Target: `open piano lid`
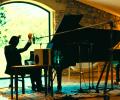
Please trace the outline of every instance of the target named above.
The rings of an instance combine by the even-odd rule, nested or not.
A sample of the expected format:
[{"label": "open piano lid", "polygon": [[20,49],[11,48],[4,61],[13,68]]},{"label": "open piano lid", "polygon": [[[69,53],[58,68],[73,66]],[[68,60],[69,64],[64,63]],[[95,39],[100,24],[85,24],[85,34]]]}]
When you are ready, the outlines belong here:
[{"label": "open piano lid", "polygon": [[[80,20],[82,17],[82,15],[65,15],[61,23],[56,32],[56,36],[55,34],[51,42],[53,43],[53,49],[58,48],[60,49],[66,53],[70,52],[70,54],[75,52],[74,56],[75,55],[78,59],[79,58],[84,61],[87,61],[92,59],[94,61],[100,61],[109,60],[111,55],[111,50],[120,40],[120,31],[108,29],[101,29],[87,28],[79,29],[74,31],[70,31],[68,30],[73,30],[82,26],[80,24],[79,26]],[[80,52],[78,51],[78,47],[80,48]],[[80,57],[77,56],[79,55]]]},{"label": "open piano lid", "polygon": [[80,21],[83,16],[84,15],[64,15],[64,16],[56,32],[56,34],[60,32],[62,32],[70,30],[81,27],[79,24]]},{"label": "open piano lid", "polygon": [[[56,34],[56,35],[61,33],[62,32],[70,30],[81,27],[79,23],[83,16],[82,14],[78,15],[64,15],[64,16],[61,22],[60,23],[59,27],[57,29],[55,34]],[[53,41],[49,41],[51,42],[47,45],[47,48],[53,48],[53,42],[57,41],[56,40],[57,39],[56,36],[54,36],[52,40]],[[60,37],[62,36],[58,36],[58,38]],[[55,42],[54,44],[55,47]],[[55,41],[53,40],[55,39]]]}]

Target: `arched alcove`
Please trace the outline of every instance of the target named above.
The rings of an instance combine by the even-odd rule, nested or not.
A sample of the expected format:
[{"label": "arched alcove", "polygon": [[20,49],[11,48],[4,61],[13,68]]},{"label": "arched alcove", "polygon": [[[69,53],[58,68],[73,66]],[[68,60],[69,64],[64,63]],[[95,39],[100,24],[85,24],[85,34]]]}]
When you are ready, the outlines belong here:
[{"label": "arched alcove", "polygon": [[23,53],[22,54],[22,62],[24,65],[24,60],[29,59],[30,53],[30,51],[32,51],[37,48],[46,48],[47,43],[49,42],[51,38],[50,36],[53,32],[53,13],[54,11],[50,8],[43,4],[36,2],[34,2],[30,0],[30,2],[18,1],[11,1],[3,2],[0,6],[3,13],[4,11],[4,17],[3,22],[4,20],[3,24],[0,25],[1,29],[0,27],[0,57],[1,55],[0,62],[0,70],[1,70],[0,77],[4,77],[8,76],[4,74],[6,63],[6,61],[4,55],[4,46],[8,44],[10,37],[14,35],[21,35],[20,44],[19,42],[18,48],[23,47],[25,47],[24,46],[28,39],[27,40],[27,36],[30,32],[31,33],[34,35],[35,39],[32,46],[29,49],[29,50]]}]

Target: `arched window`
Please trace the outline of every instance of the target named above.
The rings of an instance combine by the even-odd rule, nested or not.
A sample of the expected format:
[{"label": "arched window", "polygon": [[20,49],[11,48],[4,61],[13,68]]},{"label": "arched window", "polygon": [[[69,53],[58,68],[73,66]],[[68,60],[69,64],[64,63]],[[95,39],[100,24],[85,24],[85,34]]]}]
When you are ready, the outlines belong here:
[{"label": "arched window", "polygon": [[28,34],[31,33],[34,35],[35,41],[34,41],[32,46],[29,49],[29,50],[23,53],[22,54],[22,62],[24,65],[24,60],[27,59],[29,59],[30,53],[30,51],[32,51],[37,48],[46,48],[46,46],[50,39],[50,12],[47,10],[37,5],[31,4],[32,3],[18,2],[13,2],[11,3],[7,3],[3,5],[0,6],[0,10],[4,15],[4,17],[0,14],[3,19],[0,20],[0,57],[0,68],[1,72],[0,73],[0,77],[6,77],[2,75],[4,75],[4,73],[6,66],[6,62],[4,54],[4,46],[8,44],[10,38],[14,35],[21,35],[20,44],[19,42],[18,48],[23,47],[25,47],[24,46],[28,39]]}]

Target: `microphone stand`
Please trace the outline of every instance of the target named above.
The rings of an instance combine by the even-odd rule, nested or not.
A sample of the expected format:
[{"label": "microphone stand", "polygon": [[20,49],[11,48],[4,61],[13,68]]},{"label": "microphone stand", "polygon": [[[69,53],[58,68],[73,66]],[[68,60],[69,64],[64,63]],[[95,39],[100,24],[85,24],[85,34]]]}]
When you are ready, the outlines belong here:
[{"label": "microphone stand", "polygon": [[83,92],[82,86],[81,84],[82,80],[81,82],[82,75],[81,74],[82,74],[81,70],[82,72],[82,67],[80,63],[80,44],[78,44],[78,49],[79,59],[79,63],[80,73],[80,88],[79,92]]},{"label": "microphone stand", "polygon": [[110,36],[110,61],[109,59],[110,63],[109,61],[109,66],[108,66],[105,80],[104,94],[104,100],[109,100],[110,98],[107,94],[107,84],[109,72],[109,71],[111,67],[111,88],[113,91],[113,68],[112,64],[113,56],[113,49],[112,48],[113,44],[112,37],[113,39],[112,31],[114,26],[113,21],[111,21],[109,22],[111,31]]},{"label": "microphone stand", "polygon": [[[90,61],[94,59],[92,59],[93,54],[92,56],[93,52],[92,49],[93,51],[93,43],[91,42],[89,43],[88,41],[88,56],[89,60],[88,58],[89,62],[89,89],[94,89],[94,76],[93,65],[93,60],[91,65]],[[92,81],[92,88],[91,85],[91,81]],[[90,71],[90,66],[92,69]],[[90,73],[91,73],[91,74],[90,75]],[[91,79],[92,79],[92,80],[91,80]]]},{"label": "microphone stand", "polygon": [[89,63],[88,68],[89,66],[89,72],[88,70],[89,76],[88,74],[89,78],[89,92],[91,88],[91,79],[90,75],[91,77],[90,71],[91,73],[90,68],[90,63],[91,53],[91,49],[90,51],[91,47],[89,41],[88,44],[88,59]]},{"label": "microphone stand", "polygon": [[[93,60],[93,49],[93,45],[95,44],[91,43],[90,44],[90,59]],[[92,62],[91,66],[92,68],[92,89],[94,89],[94,74],[93,65],[93,61]]]},{"label": "microphone stand", "polygon": [[113,21],[112,21],[109,23],[110,25],[111,32],[110,37],[111,42],[110,40],[111,43],[110,44],[111,47],[110,52],[111,56],[110,54],[111,58],[110,56],[110,61],[111,73],[111,88],[113,91],[113,68],[112,64],[113,56],[113,48],[112,50],[113,43],[112,38],[113,40],[113,34],[112,36],[113,32],[112,34],[113,27],[115,27]]},{"label": "microphone stand", "polygon": [[80,62],[81,62],[80,58],[81,52],[80,54],[81,50],[81,47],[79,43],[76,43],[76,44],[78,48],[78,56],[79,64],[80,74],[79,72],[80,76],[80,89],[77,91],[81,93],[83,92],[82,86],[81,82],[82,84],[82,79],[81,81],[82,75],[81,76],[82,72],[80,71],[82,71],[82,67]]},{"label": "microphone stand", "polygon": [[107,24],[110,24],[111,33],[110,34],[110,52],[109,50],[110,54],[110,57],[109,62],[106,62],[102,70],[102,72],[99,79],[97,84],[96,87],[96,92],[99,92],[98,89],[99,84],[103,74],[105,70],[105,68],[107,68],[106,71],[105,83],[103,84],[105,84],[104,89],[104,94],[106,97],[107,93],[106,95],[107,91],[107,86],[109,73],[110,67],[111,69],[111,89],[113,89],[113,69],[112,64],[113,56],[112,52],[113,54],[112,49],[113,44],[112,37],[113,39],[112,31],[114,26],[112,21],[111,21]]},{"label": "microphone stand", "polygon": [[[111,89],[113,89],[113,67],[112,64],[113,56],[112,52],[113,54],[112,50],[113,52],[112,48],[113,44],[112,38],[113,38],[112,32],[114,25],[113,26],[113,21],[111,21],[107,24],[110,24],[110,30],[111,28],[110,37],[110,61],[109,59],[110,63],[108,67],[109,67],[109,70],[111,67]],[[108,70],[105,82],[104,94],[106,95],[107,90],[106,92],[107,89],[107,87],[108,75],[109,71]]]}]

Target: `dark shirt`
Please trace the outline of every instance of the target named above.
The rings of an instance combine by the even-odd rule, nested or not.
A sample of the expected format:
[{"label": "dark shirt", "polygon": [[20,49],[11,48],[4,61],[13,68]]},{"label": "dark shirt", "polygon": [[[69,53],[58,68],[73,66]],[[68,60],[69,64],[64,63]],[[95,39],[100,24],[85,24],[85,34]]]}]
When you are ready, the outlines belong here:
[{"label": "dark shirt", "polygon": [[10,74],[14,71],[11,70],[11,66],[20,65],[22,65],[21,58],[21,54],[19,54],[25,51],[30,47],[31,43],[32,42],[27,42],[27,43],[24,48],[17,49],[15,46],[11,45],[9,45],[5,46],[4,50],[5,56],[7,63],[6,69],[5,72],[6,74]]}]

